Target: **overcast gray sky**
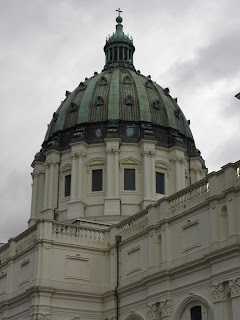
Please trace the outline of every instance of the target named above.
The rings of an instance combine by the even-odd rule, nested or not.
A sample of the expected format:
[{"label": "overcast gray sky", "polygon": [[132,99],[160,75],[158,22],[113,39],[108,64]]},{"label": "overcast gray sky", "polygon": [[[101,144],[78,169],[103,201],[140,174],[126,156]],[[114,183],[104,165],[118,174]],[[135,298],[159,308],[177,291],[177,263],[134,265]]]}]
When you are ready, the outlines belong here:
[{"label": "overcast gray sky", "polygon": [[95,71],[100,72],[104,65],[103,47],[107,35],[115,31],[116,9],[120,6],[122,10],[124,32],[132,35],[136,49],[134,59],[135,66],[142,74],[151,75],[152,79],[163,87],[169,87],[171,95],[178,98],[178,102],[187,119],[191,119],[191,127],[197,146],[201,151],[209,171],[218,170],[225,164],[240,159],[239,140],[240,102],[233,96],[240,91],[240,0],[150,0],[146,1],[132,0],[97,0],[0,0],[0,28],[1,48],[0,52],[1,136],[1,168],[0,191],[1,210],[0,223],[0,242],[4,242],[26,229],[30,213],[31,189],[31,163],[36,152],[40,150],[48,124],[64,96],[66,90],[72,91],[86,77],[91,77]]}]

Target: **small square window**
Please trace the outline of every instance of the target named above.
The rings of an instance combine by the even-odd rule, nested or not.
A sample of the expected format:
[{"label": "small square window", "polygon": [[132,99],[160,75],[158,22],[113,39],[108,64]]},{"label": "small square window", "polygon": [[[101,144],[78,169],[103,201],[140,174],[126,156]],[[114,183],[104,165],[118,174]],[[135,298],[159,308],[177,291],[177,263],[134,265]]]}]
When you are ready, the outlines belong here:
[{"label": "small square window", "polygon": [[124,169],[124,190],[136,190],[135,177],[135,169]]},{"label": "small square window", "polygon": [[71,190],[71,175],[66,175],[65,178],[65,187],[64,196],[66,197],[70,196]]},{"label": "small square window", "polygon": [[102,191],[103,189],[103,171],[102,169],[98,169],[96,170],[92,170],[92,191],[94,192],[98,191]]},{"label": "small square window", "polygon": [[165,194],[165,177],[164,173],[158,172],[156,172],[156,193],[159,194]]}]

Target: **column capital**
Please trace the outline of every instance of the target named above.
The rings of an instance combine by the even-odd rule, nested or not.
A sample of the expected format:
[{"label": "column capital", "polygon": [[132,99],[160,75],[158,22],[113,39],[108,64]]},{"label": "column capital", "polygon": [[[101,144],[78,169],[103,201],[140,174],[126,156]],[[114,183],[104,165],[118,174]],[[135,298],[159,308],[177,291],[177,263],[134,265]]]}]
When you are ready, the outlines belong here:
[{"label": "column capital", "polygon": [[159,302],[154,302],[156,303],[153,303],[147,306],[147,310],[148,318],[151,320],[155,320],[159,319]]},{"label": "column capital", "polygon": [[87,155],[85,151],[81,150],[77,153],[77,154],[79,158],[83,158],[87,156],[85,155]]},{"label": "column capital", "polygon": [[39,174],[40,176],[40,171],[33,171],[31,174],[31,175],[33,179],[38,178]]},{"label": "column capital", "polygon": [[45,167],[48,167],[55,166],[55,165],[60,163],[60,162],[54,159],[50,159],[48,160],[44,163]]},{"label": "column capital", "polygon": [[114,149],[110,148],[106,148],[106,154],[108,155],[114,152]]},{"label": "column capital", "polygon": [[224,301],[225,299],[225,294],[224,285],[223,283],[219,283],[217,284],[213,284],[212,289],[213,302],[215,303],[217,302]]},{"label": "column capital", "polygon": [[171,299],[167,299],[165,300],[160,302],[160,310],[161,318],[164,317],[170,316],[172,313],[172,301]]},{"label": "column capital", "polygon": [[175,156],[171,158],[170,157],[170,161],[177,162],[181,163],[181,162],[185,163],[186,161],[186,159],[185,158],[178,155]]},{"label": "column capital", "polygon": [[120,152],[119,148],[113,148],[112,151],[114,154],[119,154]]},{"label": "column capital", "polygon": [[151,155],[151,151],[149,150],[141,150],[141,155],[144,156],[150,156]]},{"label": "column capital", "polygon": [[232,298],[236,297],[239,297],[240,295],[240,277],[238,277],[234,279],[229,281],[229,287],[231,291],[231,296]]}]

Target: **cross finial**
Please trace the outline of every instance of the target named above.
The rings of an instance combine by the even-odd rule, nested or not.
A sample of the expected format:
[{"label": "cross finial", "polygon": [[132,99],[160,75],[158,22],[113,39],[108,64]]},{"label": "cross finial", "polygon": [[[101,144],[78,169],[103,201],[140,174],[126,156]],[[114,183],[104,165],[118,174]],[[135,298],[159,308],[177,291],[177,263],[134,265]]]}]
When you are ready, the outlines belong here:
[{"label": "cross finial", "polygon": [[120,16],[120,12],[121,14],[122,12],[119,7],[116,11],[118,12],[118,16]]}]

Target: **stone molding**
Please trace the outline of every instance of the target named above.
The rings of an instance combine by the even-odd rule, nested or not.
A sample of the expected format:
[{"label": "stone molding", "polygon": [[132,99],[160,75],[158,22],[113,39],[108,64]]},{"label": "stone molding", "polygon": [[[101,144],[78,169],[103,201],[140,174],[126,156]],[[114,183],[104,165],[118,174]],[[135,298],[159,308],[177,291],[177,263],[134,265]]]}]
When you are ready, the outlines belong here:
[{"label": "stone molding", "polygon": [[240,296],[240,277],[238,277],[234,279],[229,281],[229,286],[231,293],[231,298],[237,297]]},{"label": "stone molding", "polygon": [[224,284],[222,283],[217,283],[219,284],[214,284],[212,287],[212,291],[213,301],[214,303],[222,301],[226,300],[225,299],[225,295]]},{"label": "stone molding", "polygon": [[26,318],[30,320],[50,320],[50,314],[37,313],[37,315],[35,312],[34,314],[28,315],[23,318],[22,319],[22,320],[26,320]]}]

